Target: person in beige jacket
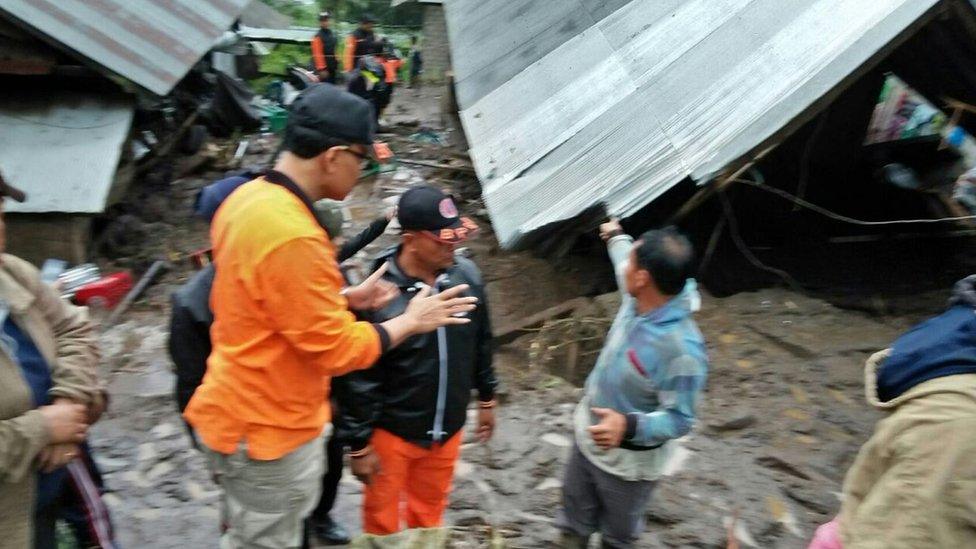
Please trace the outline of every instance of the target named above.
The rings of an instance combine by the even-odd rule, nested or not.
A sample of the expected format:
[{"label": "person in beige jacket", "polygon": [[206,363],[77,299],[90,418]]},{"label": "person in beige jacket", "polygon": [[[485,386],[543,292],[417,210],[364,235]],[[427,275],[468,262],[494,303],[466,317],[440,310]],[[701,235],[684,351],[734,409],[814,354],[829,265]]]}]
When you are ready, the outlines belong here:
[{"label": "person in beige jacket", "polygon": [[76,457],[89,425],[104,407],[104,399],[96,376],[97,352],[91,325],[85,309],[74,306],[61,299],[54,289],[41,281],[38,270],[24,260],[4,254],[6,241],[3,207],[4,199],[24,200],[25,194],[8,184],[0,177],[0,317],[0,327],[11,321],[20,334],[30,339],[49,369],[52,383],[44,405],[38,406],[19,360],[20,353],[5,330],[0,333],[0,366],[0,548],[22,549],[32,547],[35,482],[37,471],[51,471],[63,466]]},{"label": "person in beige jacket", "polygon": [[898,339],[891,348],[876,354],[868,361],[865,374],[867,399],[874,406],[889,414],[877,424],[874,434],[863,447],[847,475],[843,490],[844,498],[839,519],[840,540],[844,549],[927,549],[976,547],[976,279],[975,275],[957,283],[948,311],[917,326]]}]

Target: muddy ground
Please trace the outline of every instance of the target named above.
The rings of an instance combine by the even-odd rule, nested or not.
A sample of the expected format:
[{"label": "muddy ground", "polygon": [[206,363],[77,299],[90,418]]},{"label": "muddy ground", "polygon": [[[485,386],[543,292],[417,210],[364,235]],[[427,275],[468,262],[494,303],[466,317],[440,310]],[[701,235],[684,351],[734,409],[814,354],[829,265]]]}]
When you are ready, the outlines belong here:
[{"label": "muddy ground", "polygon": [[[718,299],[707,296],[698,320],[707,342],[712,363],[698,427],[679,442],[681,447],[653,499],[639,547],[725,547],[727,529],[735,516],[735,534],[745,547],[804,548],[816,525],[828,521],[838,509],[843,474],[878,417],[863,401],[862,365],[869,354],[884,347],[922,315],[938,311],[945,297],[939,293],[919,297],[911,314],[878,316],[836,308],[823,300],[776,288]],[[222,172],[213,169],[175,181],[160,192],[133,189],[126,208],[146,237],[123,255],[107,249],[103,265],[141,269],[154,257],[168,258],[174,266],[123,319],[102,336],[105,370],[113,406],[92,432],[93,447],[110,491],[107,497],[124,547],[215,547],[218,536],[218,496],[199,453],[191,448],[171,397],[173,378],[166,348],[169,292],[192,272],[184,254],[206,246],[206,226],[189,216],[194,192]],[[571,317],[550,324],[498,349],[497,366],[503,385],[497,435],[488,445],[465,442],[447,517],[456,547],[482,547],[490,529],[503,535],[510,547],[549,547],[558,534],[552,524],[559,504],[561,472],[572,442],[571,413],[580,393],[577,384],[594,358],[619,299],[613,293],[593,299]],[[555,261],[498,251],[472,176],[464,172],[402,165],[396,171],[365,180],[348,201],[350,235],[382,212],[390,197],[422,180],[450,188],[462,197],[462,207],[486,229],[467,251],[485,272],[493,321],[499,326],[589,292],[610,277],[604,255],[574,256]],[[437,127],[436,90],[417,93],[402,89],[389,118],[400,125],[386,138],[399,156],[440,162],[458,162],[452,149],[410,140],[417,123]],[[360,484],[348,475],[343,479],[335,516],[354,531],[359,531]],[[395,241],[390,233],[360,256],[360,260]],[[271,151],[270,142],[247,160],[260,163]]]}]

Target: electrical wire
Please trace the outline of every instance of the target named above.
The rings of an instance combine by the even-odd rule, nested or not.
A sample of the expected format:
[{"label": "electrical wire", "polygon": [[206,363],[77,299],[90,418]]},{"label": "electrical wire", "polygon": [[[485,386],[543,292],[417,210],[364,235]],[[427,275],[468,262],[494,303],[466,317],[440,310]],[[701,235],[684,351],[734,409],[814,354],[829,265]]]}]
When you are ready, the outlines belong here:
[{"label": "electrical wire", "polygon": [[743,239],[739,231],[739,226],[730,202],[725,192],[719,192],[719,199],[722,205],[727,221],[729,232],[736,246],[747,260],[754,266],[761,270],[768,272],[777,276],[783,280],[795,291],[802,293],[802,287],[790,274],[783,270],[769,266],[761,262],[753,253]]},{"label": "electrical wire", "polygon": [[852,224],[866,226],[877,226],[911,224],[925,224],[976,220],[976,215],[941,218],[876,221],[865,221],[838,214],[782,190],[758,182],[745,179],[733,179],[732,182],[745,184],[779,196],[796,204],[830,218]]}]

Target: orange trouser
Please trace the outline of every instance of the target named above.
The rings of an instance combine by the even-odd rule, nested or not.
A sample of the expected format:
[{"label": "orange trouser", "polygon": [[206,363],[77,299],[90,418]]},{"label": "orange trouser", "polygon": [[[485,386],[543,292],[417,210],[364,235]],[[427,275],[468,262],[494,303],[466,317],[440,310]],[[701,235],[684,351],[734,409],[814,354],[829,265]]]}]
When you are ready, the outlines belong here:
[{"label": "orange trouser", "polygon": [[366,533],[384,535],[395,533],[401,529],[401,507],[405,499],[406,507],[404,514],[408,528],[427,528],[440,526],[451,488],[454,468],[459,452],[462,435],[460,431],[445,443],[435,444],[428,449],[410,443],[384,430],[376,429],[370,442],[380,461],[380,471],[364,489],[363,528]]}]

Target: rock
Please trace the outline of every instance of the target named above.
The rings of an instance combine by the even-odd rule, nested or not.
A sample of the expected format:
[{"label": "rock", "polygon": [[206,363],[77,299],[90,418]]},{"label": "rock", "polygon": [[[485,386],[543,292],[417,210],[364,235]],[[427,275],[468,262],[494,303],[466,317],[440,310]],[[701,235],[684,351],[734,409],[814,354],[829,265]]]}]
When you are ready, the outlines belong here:
[{"label": "rock", "polygon": [[535,488],[535,490],[542,491],[549,490],[555,488],[562,488],[562,481],[556,478],[549,477],[544,480],[539,484]]},{"label": "rock", "polygon": [[124,482],[143,488],[147,488],[151,486],[151,483],[137,471],[130,470],[122,472],[118,475],[118,479]]},{"label": "rock", "polygon": [[164,439],[169,438],[178,433],[176,427],[171,423],[162,423],[151,429],[150,434],[156,439]]},{"label": "rock", "polygon": [[478,526],[488,524],[488,523],[483,512],[479,510],[475,510],[464,510],[459,512],[453,521],[454,525],[461,527]]},{"label": "rock", "polygon": [[156,453],[155,446],[151,443],[144,443],[139,445],[138,450],[137,458],[140,463],[145,463],[155,461],[156,457]]},{"label": "rock", "polygon": [[806,480],[812,480],[812,476],[802,467],[791,462],[786,458],[776,455],[768,454],[756,458],[756,462],[765,467],[785,473]]},{"label": "rock", "polygon": [[716,432],[724,432],[745,429],[755,424],[757,419],[752,413],[741,413],[730,417],[726,419],[715,419],[707,423],[709,429]]},{"label": "rock", "polygon": [[168,462],[160,462],[148,471],[145,476],[150,481],[155,481],[161,477],[173,471],[175,466]]},{"label": "rock", "polygon": [[666,476],[671,476],[675,475],[683,470],[689,457],[693,454],[680,443],[674,443],[675,447],[671,456],[665,465],[661,475]]},{"label": "rock", "polygon": [[157,509],[172,509],[176,503],[173,499],[162,493],[150,493],[143,499],[149,507]]},{"label": "rock", "polygon": [[162,513],[159,509],[140,509],[133,512],[132,516],[142,521],[153,521],[159,519]]},{"label": "rock", "polygon": [[109,457],[96,457],[95,461],[99,469],[103,474],[110,475],[125,468],[130,465],[130,461],[122,459]]},{"label": "rock", "polygon": [[792,485],[784,488],[785,494],[791,499],[807,509],[825,516],[827,516],[838,511],[839,507],[835,498],[831,493],[814,488],[803,486],[799,483],[795,483]]},{"label": "rock", "polygon": [[512,496],[521,493],[525,487],[523,482],[513,475],[509,474],[502,475],[498,474],[488,479],[488,483],[499,493],[506,496]]},{"label": "rock", "polygon": [[541,436],[540,440],[546,443],[562,448],[568,448],[572,446],[572,441],[567,437],[563,435],[555,433],[547,433]]},{"label": "rock", "polygon": [[465,478],[470,476],[474,469],[474,467],[472,464],[462,460],[458,460],[455,465],[454,474],[455,478]]},{"label": "rock", "polygon": [[122,505],[122,501],[119,497],[112,493],[106,493],[102,495],[102,500],[104,504],[112,510],[117,509]]}]

